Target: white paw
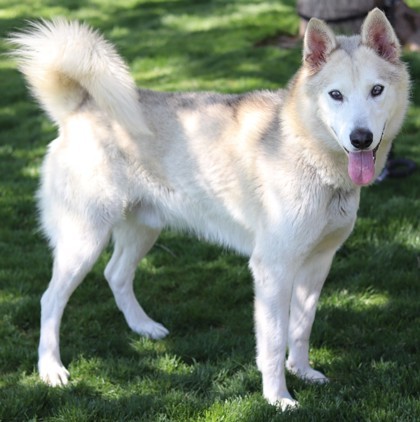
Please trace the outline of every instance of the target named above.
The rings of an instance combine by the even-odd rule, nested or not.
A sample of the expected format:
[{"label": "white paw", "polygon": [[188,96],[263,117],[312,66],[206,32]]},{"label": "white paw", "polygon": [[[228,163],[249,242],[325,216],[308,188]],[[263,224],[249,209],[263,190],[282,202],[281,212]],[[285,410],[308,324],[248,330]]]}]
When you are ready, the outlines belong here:
[{"label": "white paw", "polygon": [[287,392],[284,396],[285,397],[278,398],[270,397],[272,398],[265,396],[265,397],[269,404],[273,405],[274,406],[278,409],[282,411],[290,410],[295,409],[299,407],[299,405],[298,401],[294,400]]},{"label": "white paw", "polygon": [[284,411],[299,407],[298,402],[292,398],[288,391],[281,389],[279,390],[267,388],[267,384],[263,385],[263,394],[268,403],[274,406],[278,409]]},{"label": "white paw", "polygon": [[67,384],[70,375],[66,368],[62,364],[62,363],[52,358],[46,359],[44,358],[39,360],[38,366],[40,377],[44,382],[50,386],[54,387],[63,386]]},{"label": "white paw", "polygon": [[303,368],[299,368],[291,365],[287,363],[286,366],[289,372],[301,379],[308,382],[313,383],[323,384],[329,382],[329,379],[325,375],[320,372],[313,369],[309,366]]},{"label": "white paw", "polygon": [[132,327],[133,330],[144,337],[157,340],[166,337],[170,332],[161,324],[154,321],[150,319],[151,320],[145,321],[140,322],[142,323],[136,325]]},{"label": "white paw", "polygon": [[285,398],[278,400],[275,404],[275,405],[279,410],[284,411],[297,409],[299,406],[299,404],[297,400],[286,398]]}]

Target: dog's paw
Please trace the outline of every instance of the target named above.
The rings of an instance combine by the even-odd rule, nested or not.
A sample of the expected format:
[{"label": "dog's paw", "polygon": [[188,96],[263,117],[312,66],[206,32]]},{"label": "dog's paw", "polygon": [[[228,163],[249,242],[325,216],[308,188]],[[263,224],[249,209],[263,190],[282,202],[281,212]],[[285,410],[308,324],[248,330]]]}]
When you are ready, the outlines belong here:
[{"label": "dog's paw", "polygon": [[263,394],[268,403],[274,406],[279,410],[283,411],[290,410],[297,408],[299,405],[298,401],[292,398],[292,397],[287,390],[280,390],[278,391],[267,388],[268,386],[263,384]]},{"label": "dog's paw", "polygon": [[329,379],[325,375],[309,366],[300,368],[289,364],[286,364],[288,371],[304,381],[311,383],[323,384],[329,382]]},{"label": "dog's paw", "polygon": [[284,411],[288,411],[297,409],[299,406],[299,404],[297,400],[286,398],[285,398],[278,400],[275,404],[275,406],[280,410],[284,412]]},{"label": "dog's paw", "polygon": [[150,319],[147,321],[143,321],[135,326],[132,327],[133,331],[147,338],[158,340],[163,338],[167,336],[169,332],[163,325],[154,321]]},{"label": "dog's paw", "polygon": [[265,397],[269,404],[273,405],[274,406],[279,410],[284,411],[291,410],[295,409],[299,407],[299,405],[298,401],[294,399],[287,393],[284,397],[278,398],[270,397],[272,398],[265,396]]},{"label": "dog's paw", "polygon": [[51,359],[41,359],[38,364],[38,368],[41,380],[50,386],[55,387],[63,386],[67,384],[70,375],[66,368],[59,362],[55,360]]}]

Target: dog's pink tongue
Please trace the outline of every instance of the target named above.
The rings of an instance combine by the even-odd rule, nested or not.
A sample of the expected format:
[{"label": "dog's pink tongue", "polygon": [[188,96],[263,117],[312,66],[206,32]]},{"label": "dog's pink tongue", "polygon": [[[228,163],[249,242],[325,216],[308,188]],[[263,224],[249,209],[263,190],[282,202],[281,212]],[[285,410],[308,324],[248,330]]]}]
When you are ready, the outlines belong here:
[{"label": "dog's pink tongue", "polygon": [[373,151],[362,151],[358,152],[349,152],[348,172],[351,179],[356,185],[361,185],[361,186],[369,184],[373,180],[375,173],[374,160],[374,156]]}]

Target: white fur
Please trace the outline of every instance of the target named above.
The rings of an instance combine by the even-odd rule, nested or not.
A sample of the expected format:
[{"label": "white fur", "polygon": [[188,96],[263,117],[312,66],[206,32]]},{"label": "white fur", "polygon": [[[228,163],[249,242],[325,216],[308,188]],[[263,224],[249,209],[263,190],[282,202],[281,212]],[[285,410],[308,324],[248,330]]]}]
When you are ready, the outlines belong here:
[{"label": "white fur", "polygon": [[76,22],[69,22],[61,18],[57,18],[51,21],[42,21],[38,23],[33,23],[27,32],[18,33],[13,36],[11,40],[20,47],[17,57],[20,69],[25,75],[33,89],[33,93],[54,121],[59,125],[63,123],[69,114],[77,110],[87,98],[87,92],[91,95],[100,108],[107,111],[129,128],[138,133],[149,134],[148,129],[143,117],[134,82],[128,71],[127,66],[116,52],[115,48],[98,33],[87,26]]},{"label": "white fur", "polygon": [[[50,146],[42,168],[41,186],[38,195],[42,226],[55,253],[52,279],[42,299],[41,334],[39,349],[39,369],[42,379],[52,385],[67,384],[69,375],[59,357],[59,325],[68,299],[94,263],[112,235],[116,247],[104,274],[131,329],[150,338],[158,339],[168,334],[166,328],[150,319],[133,294],[133,280],[138,261],[150,250],[164,225],[189,230],[204,238],[230,247],[250,257],[249,265],[255,281],[255,320],[257,344],[257,363],[263,378],[263,393],[269,402],[284,408],[297,405],[287,390],[284,371],[287,346],[289,351],[286,367],[295,374],[310,381],[325,382],[327,378],[309,365],[309,338],[320,292],[335,253],[351,232],[358,208],[360,188],[353,184],[347,173],[348,132],[360,123],[372,129],[376,147],[386,121],[383,139],[377,153],[377,173],[383,165],[392,139],[401,125],[408,102],[408,77],[405,67],[393,55],[392,45],[387,51],[387,58],[380,57],[371,41],[377,39],[368,31],[384,31],[391,41],[393,36],[381,12],[375,10],[367,20],[362,38],[337,38],[320,20],[309,23],[302,68],[285,91],[251,93],[238,96],[227,96],[209,93],[169,94],[135,90],[125,66],[110,45],[86,26],[61,20],[34,25],[29,32],[14,36],[20,66],[40,102],[59,126],[60,135]],[[387,97],[372,99],[365,95],[378,82],[386,86]],[[332,89],[341,89],[347,101],[340,105],[333,103],[327,93]]]}]

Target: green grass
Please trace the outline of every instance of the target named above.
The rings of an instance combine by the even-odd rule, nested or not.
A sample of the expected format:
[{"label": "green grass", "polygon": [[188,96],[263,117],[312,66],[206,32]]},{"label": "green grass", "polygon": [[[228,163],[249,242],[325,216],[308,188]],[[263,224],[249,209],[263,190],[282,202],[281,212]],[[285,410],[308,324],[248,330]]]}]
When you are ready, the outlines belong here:
[{"label": "green grass", "polygon": [[[391,180],[364,190],[356,230],[337,256],[322,295],[312,337],[312,359],[315,366],[325,372],[333,381],[327,386],[310,386],[288,375],[288,386],[302,407],[292,414],[281,414],[262,400],[260,376],[255,366],[252,309],[253,296],[251,278],[244,259],[222,249],[167,231],[141,265],[135,287],[146,310],[170,329],[172,334],[160,343],[143,339],[130,332],[116,306],[101,273],[110,254],[108,250],[73,296],[63,317],[61,354],[73,377],[67,388],[49,389],[38,380],[36,368],[40,305],[39,300],[49,281],[51,261],[47,246],[37,230],[36,211],[33,195],[38,183],[38,170],[48,142],[55,136],[55,130],[30,97],[13,63],[3,56],[0,65],[0,421],[249,421],[414,421],[420,419],[419,326],[420,218],[420,170],[407,179]],[[0,0],[0,37],[4,37],[10,30],[23,27],[27,18],[61,15],[88,21],[114,42],[127,60],[139,85],[160,90],[213,90],[223,92],[242,92],[250,89],[283,87],[300,63],[300,49],[283,50],[272,46],[254,48],[257,41],[282,31],[293,34],[299,25],[294,12],[294,1],[249,1],[137,0],[46,1]],[[415,82],[420,76],[420,55],[406,53],[414,82],[411,111],[396,145],[396,154],[420,161],[420,92]],[[420,0],[409,2],[420,9]],[[0,43],[1,52],[6,52],[5,42]]]}]

